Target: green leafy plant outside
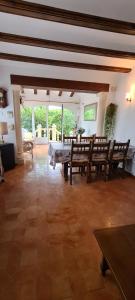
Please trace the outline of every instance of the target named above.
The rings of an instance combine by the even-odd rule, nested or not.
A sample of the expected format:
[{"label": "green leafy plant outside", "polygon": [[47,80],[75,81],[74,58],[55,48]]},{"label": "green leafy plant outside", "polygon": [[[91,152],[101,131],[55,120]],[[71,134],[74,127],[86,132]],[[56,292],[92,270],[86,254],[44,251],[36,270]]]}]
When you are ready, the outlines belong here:
[{"label": "green leafy plant outside", "polygon": [[[75,114],[71,111],[68,109],[64,108],[64,119],[63,124],[64,134],[69,135],[75,127],[76,125]],[[24,107],[26,108],[21,108],[21,120],[22,128],[26,129],[30,132],[32,132],[32,108],[30,107]],[[55,124],[57,128],[58,131],[61,131],[61,110],[59,109],[48,110],[48,123],[49,127],[52,127],[53,124]],[[37,129],[38,124],[42,124],[42,128],[46,128],[47,124],[46,123],[46,118],[47,114],[46,107],[44,106],[39,106],[35,107],[35,126]]]},{"label": "green leafy plant outside", "polygon": [[113,103],[110,103],[107,107],[105,116],[104,131],[105,136],[106,136],[111,139],[113,138],[115,126],[116,116],[117,109],[117,105]]}]

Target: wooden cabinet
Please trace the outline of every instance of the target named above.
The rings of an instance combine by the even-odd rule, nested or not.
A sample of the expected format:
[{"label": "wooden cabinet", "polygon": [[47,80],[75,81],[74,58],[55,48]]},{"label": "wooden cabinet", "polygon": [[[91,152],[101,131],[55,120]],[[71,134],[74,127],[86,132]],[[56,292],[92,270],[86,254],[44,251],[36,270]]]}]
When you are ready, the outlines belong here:
[{"label": "wooden cabinet", "polygon": [[4,144],[0,144],[0,148],[1,154],[2,164],[5,172],[6,171],[7,171],[14,168],[15,166],[15,157],[14,144],[10,143],[6,143]]}]

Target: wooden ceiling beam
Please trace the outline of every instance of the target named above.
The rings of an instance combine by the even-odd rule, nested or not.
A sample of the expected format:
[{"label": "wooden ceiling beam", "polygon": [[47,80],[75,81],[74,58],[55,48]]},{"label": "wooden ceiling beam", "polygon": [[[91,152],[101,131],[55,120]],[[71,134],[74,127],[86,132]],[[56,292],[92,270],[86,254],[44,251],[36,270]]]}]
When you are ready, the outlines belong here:
[{"label": "wooden ceiling beam", "polygon": [[13,54],[3,53],[0,52],[0,59],[15,61],[31,63],[38,64],[55,66],[62,67],[74,68],[79,69],[96,70],[101,71],[105,71],[123,73],[129,73],[131,70],[131,68],[118,67],[114,66],[100,65],[84,63],[73,62],[69,61],[65,61],[48,59],[35,57],[26,56]]},{"label": "wooden ceiling beam", "polygon": [[69,43],[60,42],[58,41],[54,41],[43,39],[36,38],[25,36],[16,35],[7,33],[0,32],[0,41],[6,42],[8,43],[12,43],[24,45],[46,48],[64,51],[80,53],[88,54],[93,55],[97,55],[102,56],[119,58],[126,59],[135,59],[135,53],[133,52],[115,50],[102,48],[96,47],[87,46]]},{"label": "wooden ceiling beam", "polygon": [[45,20],[55,22],[67,24],[77,26],[107,31],[120,33],[124,34],[135,35],[135,23],[122,21],[108,18],[91,15],[67,10],[48,6],[36,3],[33,3],[25,1],[15,0],[17,1],[9,0],[0,0],[0,11],[6,13],[14,14],[32,18]]},{"label": "wooden ceiling beam", "polygon": [[34,95],[37,95],[37,89],[34,89]]},{"label": "wooden ceiling beam", "polygon": [[23,85],[26,88],[32,88],[34,87],[44,89],[42,88],[49,89],[53,89],[58,90],[69,91],[74,90],[78,92],[86,92],[90,93],[91,92],[95,93],[102,92],[108,92],[109,90],[109,84],[103,83],[90,82],[78,81],[68,80],[56,79],[40,77],[25,76],[19,75],[15,75],[13,74],[10,76],[11,80],[11,84],[19,85]]},{"label": "wooden ceiling beam", "polygon": [[62,92],[64,91],[60,90],[58,94],[59,98],[60,97],[62,96]]},{"label": "wooden ceiling beam", "polygon": [[21,88],[21,94],[24,94],[24,89],[22,85]]},{"label": "wooden ceiling beam", "polygon": [[73,90],[70,95],[70,97],[73,97],[75,93]]}]

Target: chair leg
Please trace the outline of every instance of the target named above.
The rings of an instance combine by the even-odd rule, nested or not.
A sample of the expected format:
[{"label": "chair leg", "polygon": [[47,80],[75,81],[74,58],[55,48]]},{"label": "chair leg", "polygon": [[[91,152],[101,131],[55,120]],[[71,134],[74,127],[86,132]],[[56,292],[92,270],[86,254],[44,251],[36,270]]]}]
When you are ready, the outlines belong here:
[{"label": "chair leg", "polygon": [[66,182],[68,179],[68,162],[65,162],[64,165],[64,176]]},{"label": "chair leg", "polygon": [[70,167],[70,185],[72,185],[72,167]]},{"label": "chair leg", "polygon": [[88,184],[91,180],[91,166],[92,165],[88,164],[87,169],[87,182]]},{"label": "chair leg", "polygon": [[112,171],[112,165],[113,164],[109,163],[109,169],[108,174],[109,172],[108,176],[110,180],[111,179]]},{"label": "chair leg", "polygon": [[105,164],[104,167],[105,177],[105,181],[109,180],[108,179],[107,166],[107,164]]},{"label": "chair leg", "polygon": [[123,178],[125,178],[125,159],[123,162],[123,168],[122,166],[123,174]]}]

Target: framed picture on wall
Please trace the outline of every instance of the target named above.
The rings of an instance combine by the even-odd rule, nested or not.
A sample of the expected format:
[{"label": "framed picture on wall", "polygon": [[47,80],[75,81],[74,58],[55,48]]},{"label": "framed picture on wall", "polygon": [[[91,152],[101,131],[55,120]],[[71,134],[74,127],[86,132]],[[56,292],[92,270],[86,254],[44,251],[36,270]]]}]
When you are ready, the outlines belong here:
[{"label": "framed picture on wall", "polygon": [[84,106],[84,121],[96,121],[97,115],[97,103],[94,103]]}]

